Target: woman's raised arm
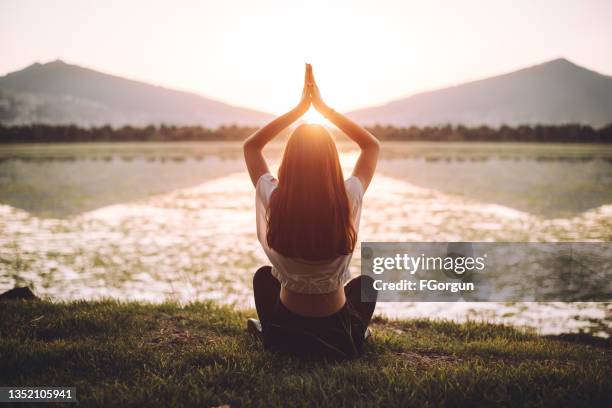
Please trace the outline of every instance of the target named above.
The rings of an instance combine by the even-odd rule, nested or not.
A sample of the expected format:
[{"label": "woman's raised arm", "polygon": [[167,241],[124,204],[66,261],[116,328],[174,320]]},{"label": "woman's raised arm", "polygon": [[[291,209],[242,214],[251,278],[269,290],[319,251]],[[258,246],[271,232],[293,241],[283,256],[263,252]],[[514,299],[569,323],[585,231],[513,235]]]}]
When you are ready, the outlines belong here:
[{"label": "woman's raised arm", "polygon": [[352,174],[360,179],[365,191],[369,185],[374,174],[378,158],[380,146],[380,142],[372,134],[362,127],[345,116],[335,111],[326,105],[323,101],[315,81],[311,66],[307,64],[307,82],[312,83],[312,105],[325,117],[344,132],[345,134],[359,145],[361,152]]},{"label": "woman's raised arm", "polygon": [[284,129],[300,118],[308,109],[310,105],[311,84],[307,80],[309,76],[308,71],[308,66],[307,64],[303,91],[301,99],[298,105],[290,111],[280,116],[257,131],[244,142],[243,147],[246,165],[254,187],[261,176],[269,171],[268,166],[263,155],[262,151],[265,145],[280,133]]}]

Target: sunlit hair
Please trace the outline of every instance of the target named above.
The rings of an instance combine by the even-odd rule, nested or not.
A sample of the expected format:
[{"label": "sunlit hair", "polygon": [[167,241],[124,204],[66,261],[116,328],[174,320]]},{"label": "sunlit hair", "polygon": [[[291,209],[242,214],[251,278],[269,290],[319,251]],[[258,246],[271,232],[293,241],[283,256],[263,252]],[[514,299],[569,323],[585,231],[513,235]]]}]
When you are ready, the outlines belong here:
[{"label": "sunlit hair", "polygon": [[353,252],[356,242],[356,234],[351,215],[351,208],[345,187],[343,175],[336,146],[330,134],[322,125],[304,124],[297,127],[287,142],[278,175],[278,186],[272,193],[267,216],[268,222],[267,241],[269,246],[284,256],[300,258],[314,261],[330,259]]}]

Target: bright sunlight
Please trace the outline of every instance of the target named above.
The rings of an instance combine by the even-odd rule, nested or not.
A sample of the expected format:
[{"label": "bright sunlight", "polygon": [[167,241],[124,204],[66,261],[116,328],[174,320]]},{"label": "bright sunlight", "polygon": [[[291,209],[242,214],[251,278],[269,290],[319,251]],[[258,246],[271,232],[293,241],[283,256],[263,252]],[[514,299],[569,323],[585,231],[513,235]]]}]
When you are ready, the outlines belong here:
[{"label": "bright sunlight", "polygon": [[302,116],[302,120],[307,123],[314,124],[318,124],[323,125],[327,127],[331,127],[334,125],[318,112],[315,108],[311,106],[307,112]]}]

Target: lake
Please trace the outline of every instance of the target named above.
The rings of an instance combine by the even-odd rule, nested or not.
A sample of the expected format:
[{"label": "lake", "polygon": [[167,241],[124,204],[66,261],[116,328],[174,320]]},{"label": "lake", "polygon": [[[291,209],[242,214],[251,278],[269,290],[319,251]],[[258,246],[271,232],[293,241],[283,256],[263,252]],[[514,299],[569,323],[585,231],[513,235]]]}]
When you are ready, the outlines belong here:
[{"label": "lake", "polygon": [[[211,299],[241,307],[253,307],[251,281],[254,269],[267,262],[255,236],[254,193],[242,159],[241,145],[229,142],[163,143],[0,145],[0,292],[17,285],[31,285],[37,294],[55,299],[112,298],[158,302],[166,300],[187,301]],[[364,199],[359,241],[393,241],[408,242],[457,241],[542,242],[612,240],[612,147],[597,145],[524,144],[514,143],[388,143],[383,145],[377,173]],[[612,306],[608,303],[413,303],[379,303],[377,313],[395,317],[424,317],[459,320],[472,319],[506,323],[548,334],[582,330],[606,337],[612,332]],[[359,153],[353,144],[339,143],[343,167],[347,176]],[[279,142],[267,148],[266,155],[275,166],[283,148]],[[359,274],[360,259],[358,246],[351,266],[353,274]]]}]

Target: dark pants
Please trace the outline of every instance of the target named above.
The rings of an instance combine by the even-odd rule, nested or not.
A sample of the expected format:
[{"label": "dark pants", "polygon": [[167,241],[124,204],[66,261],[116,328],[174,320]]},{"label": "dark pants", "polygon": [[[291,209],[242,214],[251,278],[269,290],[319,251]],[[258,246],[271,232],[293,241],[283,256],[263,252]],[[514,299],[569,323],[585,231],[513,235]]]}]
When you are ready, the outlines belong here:
[{"label": "dark pants", "polygon": [[[360,352],[363,341],[363,335],[370,322],[376,303],[376,291],[372,288],[373,280],[370,276],[360,276],[353,279],[345,285],[344,290],[347,301],[343,308],[333,315],[323,318],[300,316],[286,309],[280,300],[280,282],[272,275],[270,266],[263,266],[256,271],[253,281],[255,302],[258,315],[264,329],[264,343],[266,343],[266,327],[270,328],[269,333],[272,338],[268,338],[268,344],[276,343],[286,345],[287,343],[302,344],[298,349],[308,348],[308,343],[300,342],[300,330],[305,331],[308,336],[323,339],[325,343],[331,344],[335,343],[335,349],[342,350],[340,358],[354,356]],[[346,329],[345,335],[336,334]],[[364,302],[361,298],[373,301]],[[288,336],[287,329],[293,334]]]}]

